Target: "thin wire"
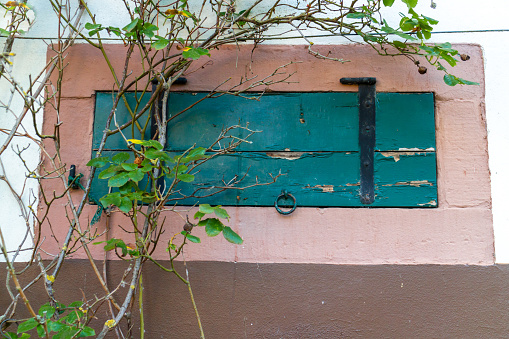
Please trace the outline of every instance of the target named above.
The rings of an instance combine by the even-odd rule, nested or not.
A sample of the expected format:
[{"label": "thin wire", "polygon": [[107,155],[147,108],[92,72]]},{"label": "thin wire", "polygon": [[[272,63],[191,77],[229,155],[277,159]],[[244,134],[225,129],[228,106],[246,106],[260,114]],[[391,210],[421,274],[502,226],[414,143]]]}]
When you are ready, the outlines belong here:
[{"label": "thin wire", "polygon": [[[509,32],[509,29],[490,29],[486,30],[475,30],[453,31],[440,31],[432,32],[432,35],[439,34],[453,34],[476,33],[504,33]],[[342,34],[337,34],[331,33],[329,34],[307,35],[306,38],[323,38],[332,37],[353,36],[358,35],[354,33]],[[281,40],[298,39],[302,39],[302,36],[269,36],[262,38],[265,40]],[[20,36],[15,39],[36,40],[55,40],[59,37],[34,37]],[[101,38],[101,40],[106,41],[117,41],[121,42],[123,40],[119,38]],[[85,40],[81,37],[77,37],[76,40]],[[96,41],[99,39],[89,38],[91,40]],[[202,39],[198,39],[198,41],[207,40],[204,38]],[[249,38],[245,40],[254,40],[254,38]]]}]

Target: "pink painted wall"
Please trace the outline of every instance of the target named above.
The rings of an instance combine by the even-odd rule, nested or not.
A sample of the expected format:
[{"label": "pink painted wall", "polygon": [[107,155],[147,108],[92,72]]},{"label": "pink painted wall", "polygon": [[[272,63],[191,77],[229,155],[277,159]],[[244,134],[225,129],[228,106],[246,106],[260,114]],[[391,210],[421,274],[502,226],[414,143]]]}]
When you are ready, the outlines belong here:
[{"label": "pink painted wall", "polygon": [[[313,46],[324,54],[329,51],[351,61],[345,64],[315,58],[308,54],[305,46],[273,46],[259,46],[254,55],[251,70],[261,78],[273,72],[275,68],[291,61],[301,62],[288,66],[288,72],[296,71],[292,84],[277,84],[269,88],[275,91],[356,91],[356,86],[343,86],[338,82],[341,77],[373,76],[377,78],[377,92],[434,92],[436,101],[437,170],[439,207],[434,209],[410,209],[298,208],[291,216],[281,216],[272,208],[233,207],[228,209],[231,216],[230,226],[244,237],[244,244],[240,246],[230,244],[220,237],[209,239],[201,228],[195,233],[202,238],[202,244],[190,244],[186,253],[186,260],[209,260],[269,263],[276,262],[345,264],[473,264],[487,265],[494,263],[494,254],[490,188],[484,104],[484,74],[481,48],[474,45],[456,45],[460,51],[471,56],[469,62],[460,62],[454,70],[455,75],[479,82],[481,86],[463,86],[449,87],[442,82],[442,73],[430,69],[426,75],[420,75],[414,65],[404,58],[381,57],[369,47],[360,45],[340,46]],[[62,106],[60,117],[62,121],[62,157],[64,164],[77,164],[77,170],[87,176],[89,171],[85,164],[90,159],[95,91],[112,90],[113,80],[99,51],[86,45],[74,45],[66,59],[68,65],[64,72]],[[233,84],[250,71],[251,46],[244,46],[239,50],[232,46],[212,52],[212,57],[197,61],[188,74],[188,84],[177,90],[196,91],[210,90],[231,76]],[[53,234],[47,224],[41,231],[44,241],[43,248],[50,253],[55,253],[59,247],[53,236],[62,239],[68,228],[63,205],[52,209],[50,216]],[[128,242],[133,240],[115,225],[129,226],[129,220],[118,211],[111,216],[108,236],[121,238]],[[124,65],[125,47],[116,45],[106,47],[115,69],[121,70]],[[168,215],[167,228],[162,244],[173,234],[181,231],[184,222],[177,215]],[[46,107],[44,128],[48,133],[53,130],[55,112],[51,107]],[[84,228],[95,212],[96,206],[87,206],[80,220]],[[129,65],[135,74],[141,70],[141,61],[133,60]],[[62,190],[58,182],[47,182],[46,190]],[[91,246],[97,259],[103,258],[101,246]],[[100,234],[106,227],[105,216],[95,227]],[[167,255],[163,247],[156,251],[156,258],[165,259]],[[79,251],[74,254],[74,258],[83,258],[84,254]],[[81,195],[81,190],[73,193],[77,201]]]}]

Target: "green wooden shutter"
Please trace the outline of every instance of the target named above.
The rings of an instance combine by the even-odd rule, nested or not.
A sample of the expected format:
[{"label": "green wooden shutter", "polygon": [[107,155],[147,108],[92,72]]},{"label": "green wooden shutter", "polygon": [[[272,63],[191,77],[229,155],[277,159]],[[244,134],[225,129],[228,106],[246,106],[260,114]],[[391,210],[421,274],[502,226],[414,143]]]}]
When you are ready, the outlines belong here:
[{"label": "green wooden shutter", "polygon": [[[358,93],[271,93],[263,96],[259,101],[226,95],[213,99],[206,99],[171,121],[168,127],[168,140],[166,150],[177,153],[185,151],[193,145],[207,147],[217,138],[223,128],[237,124],[261,131],[250,138],[251,144],[242,144],[235,153],[215,158],[203,165],[192,184],[183,184],[181,193],[186,195],[200,188],[200,195],[209,195],[237,176],[244,177],[240,187],[272,181],[270,175],[282,174],[274,184],[257,186],[242,190],[229,189],[214,196],[200,199],[200,203],[247,206],[273,206],[276,198],[284,189],[295,196],[298,206],[341,207],[362,207],[359,197],[360,166],[358,136]],[[376,147],[375,162],[375,200],[372,207],[437,207],[434,107],[433,93],[377,93]],[[94,135],[94,149],[98,147],[105,118],[111,109],[112,94],[97,93]],[[206,95],[205,93],[173,93],[169,101],[169,114],[174,115]],[[108,154],[125,148],[125,143],[119,135],[113,135],[107,144]],[[104,181],[96,179],[91,194],[97,198],[107,193]],[[117,110],[117,115],[126,122],[130,115],[122,104]],[[244,139],[248,132],[241,129],[233,130],[233,137]],[[184,204],[194,204],[196,199],[180,201]],[[134,128],[134,138],[140,138],[141,134]],[[134,103],[134,96],[127,101]]]}]

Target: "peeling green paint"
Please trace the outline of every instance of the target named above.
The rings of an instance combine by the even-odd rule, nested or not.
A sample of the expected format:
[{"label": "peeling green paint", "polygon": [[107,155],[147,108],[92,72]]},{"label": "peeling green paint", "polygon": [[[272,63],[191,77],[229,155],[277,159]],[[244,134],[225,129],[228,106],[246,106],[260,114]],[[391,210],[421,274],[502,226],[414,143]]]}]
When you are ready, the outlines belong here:
[{"label": "peeling green paint", "polygon": [[[197,190],[204,196],[221,190],[239,178],[243,178],[238,187],[242,187],[271,182],[274,176],[281,174],[276,183],[251,187],[245,191],[229,187],[218,195],[200,199],[200,203],[246,206],[273,206],[276,197],[285,189],[296,197],[298,206],[362,207],[359,198],[359,162],[357,93],[331,93],[273,93],[263,96],[259,101],[224,95],[214,99],[207,99],[172,120],[169,124],[167,150],[177,152],[185,150],[193,145],[208,146],[218,137],[224,127],[239,124],[261,132],[253,135],[250,144],[242,144],[235,153],[217,157],[203,165],[195,175],[195,182],[183,185],[173,198],[178,199]],[[369,207],[437,207],[437,202],[434,107],[433,95],[429,93],[378,93],[375,165],[375,202]],[[169,117],[173,116],[207,94],[203,93],[171,93],[169,103]],[[111,109],[112,95],[105,93],[97,93],[95,126],[99,127]],[[126,148],[120,135],[113,135],[106,148],[113,150]],[[91,194],[96,197],[106,194],[105,185],[96,179]],[[123,105],[117,109],[117,121],[127,121],[127,111]],[[248,132],[239,128],[233,132],[235,138],[245,138]],[[94,131],[94,149],[102,131],[97,127]],[[195,204],[195,198],[178,201],[184,204]],[[129,94],[128,102],[134,103],[134,94]],[[140,134],[135,131],[133,137],[140,138]]]}]

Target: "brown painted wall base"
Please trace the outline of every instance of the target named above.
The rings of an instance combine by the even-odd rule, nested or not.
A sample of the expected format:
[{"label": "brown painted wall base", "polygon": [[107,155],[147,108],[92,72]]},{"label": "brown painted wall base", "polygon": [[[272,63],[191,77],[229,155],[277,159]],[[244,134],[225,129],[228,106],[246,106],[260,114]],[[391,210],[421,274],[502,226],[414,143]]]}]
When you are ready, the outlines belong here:
[{"label": "brown painted wall base", "polygon": [[[376,265],[372,266],[293,264],[261,264],[210,262],[189,262],[188,266],[190,277],[207,338],[509,338],[509,266]],[[186,287],[173,276],[160,270],[149,263],[144,267],[146,338],[199,338],[199,333]],[[81,288],[89,300],[99,291],[88,263],[80,260],[67,263],[55,285],[58,298],[65,302],[81,299]],[[124,263],[110,262],[110,282],[118,282]],[[46,302],[46,296],[39,286],[38,290],[29,293],[35,304]],[[8,296],[4,287],[0,289],[0,309],[5,310]],[[106,317],[104,308],[98,315],[102,322]],[[5,265],[1,263],[0,268],[4,272]]]}]

